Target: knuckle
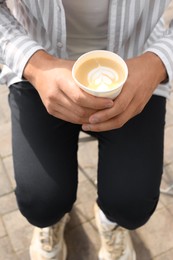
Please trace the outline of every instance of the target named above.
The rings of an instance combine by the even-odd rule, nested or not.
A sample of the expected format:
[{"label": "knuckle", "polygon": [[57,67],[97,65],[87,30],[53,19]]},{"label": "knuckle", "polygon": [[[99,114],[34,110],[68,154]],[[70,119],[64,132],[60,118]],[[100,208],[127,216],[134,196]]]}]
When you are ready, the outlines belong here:
[{"label": "knuckle", "polygon": [[77,117],[80,118],[81,121],[82,118],[86,118],[87,116],[87,112],[83,109],[79,108],[74,111],[74,112]]},{"label": "knuckle", "polygon": [[50,94],[45,97],[45,101],[46,107],[51,107],[53,102],[53,95]]},{"label": "knuckle", "polygon": [[51,102],[51,101],[55,99],[55,95],[54,91],[49,90],[47,93],[46,99]]},{"label": "knuckle", "polygon": [[51,115],[55,114],[54,113],[53,105],[52,104],[51,99],[47,98],[45,102],[45,105],[47,112]]},{"label": "knuckle", "polygon": [[82,124],[84,120],[82,118],[76,111],[74,114],[73,112],[72,119],[73,117],[73,122],[77,124]]},{"label": "knuckle", "polygon": [[136,114],[140,114],[143,110],[145,106],[142,101],[141,103],[140,101],[140,103],[137,108],[136,113]]},{"label": "knuckle", "polygon": [[143,93],[143,96],[141,92],[140,95],[139,94],[136,98],[137,100],[136,101],[137,107],[136,105],[136,110],[137,114],[141,113],[145,106],[146,102],[146,98],[144,94]]},{"label": "knuckle", "polygon": [[143,108],[141,107],[137,109],[139,110],[136,111],[136,115],[138,115],[142,112]]},{"label": "knuckle", "polygon": [[121,118],[117,118],[116,121],[116,128],[120,128],[123,127],[125,123],[123,119]]},{"label": "knuckle", "polygon": [[46,109],[48,113],[48,114],[53,115],[54,115],[54,111],[51,105],[49,104],[46,105]]},{"label": "knuckle", "polygon": [[127,106],[125,102],[123,101],[119,101],[118,105],[121,112],[124,112],[126,110],[126,106]]},{"label": "knuckle", "polygon": [[85,110],[81,109],[78,114],[78,115],[80,118],[84,118],[87,117],[87,112]]},{"label": "knuckle", "polygon": [[80,93],[76,93],[74,97],[74,102],[77,104],[81,104],[82,100],[81,99]]},{"label": "knuckle", "polygon": [[74,119],[75,124],[79,124],[82,125],[83,124],[83,120],[79,117],[76,116]]}]

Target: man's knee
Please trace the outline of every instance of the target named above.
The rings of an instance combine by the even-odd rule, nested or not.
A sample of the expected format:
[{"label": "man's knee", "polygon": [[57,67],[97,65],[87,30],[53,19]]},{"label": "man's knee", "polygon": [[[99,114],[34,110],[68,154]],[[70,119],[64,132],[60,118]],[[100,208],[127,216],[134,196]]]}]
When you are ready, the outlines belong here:
[{"label": "man's knee", "polygon": [[139,198],[136,197],[135,199],[129,198],[124,199],[122,198],[119,200],[112,198],[111,199],[106,201],[98,199],[98,203],[100,207],[107,217],[110,220],[117,223],[118,224],[123,227],[132,230],[138,228],[146,223],[149,219],[154,211],[156,207],[158,202],[158,198],[153,199]]},{"label": "man's knee", "polygon": [[58,191],[47,194],[46,192],[41,194],[36,192],[36,191],[31,194],[32,195],[26,194],[21,195],[16,189],[16,195],[19,208],[21,212],[32,225],[43,228],[44,227],[50,226],[54,224],[61,219],[64,215],[66,213],[70,211],[76,199],[76,195],[75,193],[71,194],[63,192]]}]

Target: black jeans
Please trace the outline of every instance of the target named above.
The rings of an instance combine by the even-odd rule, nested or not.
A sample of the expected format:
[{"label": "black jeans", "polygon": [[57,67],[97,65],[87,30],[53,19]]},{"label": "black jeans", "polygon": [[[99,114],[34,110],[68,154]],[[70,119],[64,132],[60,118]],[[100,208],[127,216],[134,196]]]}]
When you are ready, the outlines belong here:
[{"label": "black jeans", "polygon": [[[69,123],[56,118],[48,114],[37,92],[30,84],[25,82],[12,85],[10,88],[9,101],[11,109],[12,123],[12,139],[14,166],[15,176],[17,185],[16,190],[17,201],[22,214],[27,218],[29,222],[36,226],[43,227],[51,225],[58,221],[65,213],[70,211],[76,199],[76,195],[78,180],[78,176],[77,172],[78,166],[77,161],[78,137],[82,126]],[[98,139],[99,149],[98,174],[98,203],[100,207],[109,219],[128,229],[134,229],[141,226],[150,218],[156,207],[159,197],[159,189],[162,175],[163,161],[163,144],[165,117],[165,98],[157,96],[153,96],[148,103],[142,113],[130,120],[120,129],[105,132],[95,133],[95,135]]]}]

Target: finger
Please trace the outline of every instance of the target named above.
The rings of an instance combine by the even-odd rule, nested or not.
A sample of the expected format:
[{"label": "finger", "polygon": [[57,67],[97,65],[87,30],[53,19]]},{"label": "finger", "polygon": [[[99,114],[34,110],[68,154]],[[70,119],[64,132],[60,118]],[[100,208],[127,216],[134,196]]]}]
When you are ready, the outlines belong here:
[{"label": "finger", "polygon": [[89,108],[80,107],[80,106],[76,104],[63,93],[61,94],[61,98],[56,101],[54,109],[56,111],[61,111],[59,112],[63,113],[63,109],[65,109],[70,112],[71,112],[81,119],[85,120],[85,121],[89,122],[89,118],[92,114],[96,112],[97,111]]},{"label": "finger", "polygon": [[111,99],[99,97],[96,97],[87,93],[79,88],[76,84],[70,81],[69,83],[68,81],[68,87],[67,89],[67,85],[62,84],[61,87],[61,89],[64,93],[66,95],[75,103],[80,106],[96,110],[98,110],[112,107],[113,106],[113,102]]},{"label": "finger", "polygon": [[131,92],[129,95],[129,89],[125,89],[114,101],[114,103],[113,107],[99,111],[95,112],[97,113],[92,114],[90,118],[89,117],[89,122],[92,124],[104,122],[121,114],[125,111],[132,101],[133,100],[133,96]]},{"label": "finger", "polygon": [[54,116],[55,117],[62,119],[69,122],[81,124],[84,123],[89,123],[89,117],[92,113],[96,112],[94,110],[86,109],[80,107],[75,104],[66,96],[60,90],[58,97],[58,99],[55,98],[50,104],[47,108],[48,113]]},{"label": "finger", "polygon": [[88,124],[89,122],[88,118],[81,118],[79,117],[71,111],[68,110],[68,109],[61,107],[57,108],[59,109],[53,111],[52,114],[55,117],[71,123],[78,124]]},{"label": "finger", "polygon": [[125,111],[119,115],[112,118],[106,121],[98,123],[92,124],[83,124],[82,127],[83,130],[86,131],[100,132],[105,131],[121,128],[128,120],[135,116],[139,113],[133,105],[133,102],[131,102],[131,103]]}]

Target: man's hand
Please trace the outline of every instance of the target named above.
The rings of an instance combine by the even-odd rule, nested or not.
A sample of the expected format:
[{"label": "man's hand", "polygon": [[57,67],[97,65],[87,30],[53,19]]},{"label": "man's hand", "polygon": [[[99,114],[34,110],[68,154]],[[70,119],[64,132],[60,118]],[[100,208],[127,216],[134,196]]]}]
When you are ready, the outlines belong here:
[{"label": "man's hand", "polygon": [[154,91],[160,82],[165,80],[167,75],[165,67],[159,57],[152,53],[148,52],[140,56],[127,60],[127,64],[129,72],[128,78],[120,94],[114,101],[113,107],[105,110],[99,111],[90,116],[89,120],[90,124],[85,124],[82,126],[83,130],[90,131],[97,131],[95,132],[105,131],[122,127],[127,121],[133,117],[141,112],[151,97]]},{"label": "man's hand", "polygon": [[92,96],[81,90],[75,83],[72,78],[71,72],[74,62],[66,60],[59,59],[52,56],[41,50],[35,53],[30,59],[25,68],[24,72],[24,76],[37,90],[48,113],[56,117],[72,123],[80,124],[89,123],[89,117],[97,111],[99,110],[103,110],[113,105],[113,101],[109,99],[104,98],[100,98]]}]

